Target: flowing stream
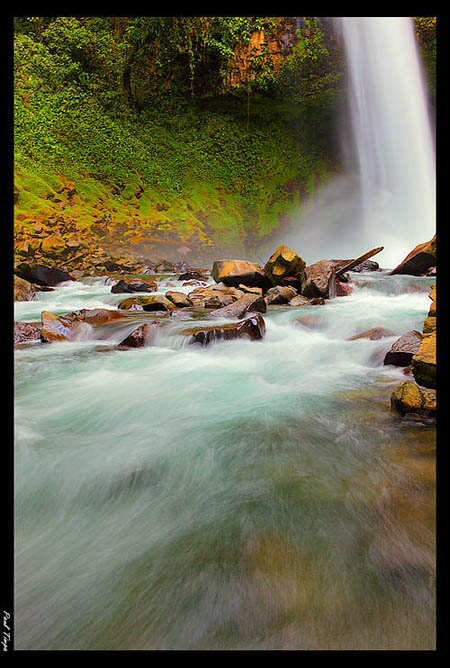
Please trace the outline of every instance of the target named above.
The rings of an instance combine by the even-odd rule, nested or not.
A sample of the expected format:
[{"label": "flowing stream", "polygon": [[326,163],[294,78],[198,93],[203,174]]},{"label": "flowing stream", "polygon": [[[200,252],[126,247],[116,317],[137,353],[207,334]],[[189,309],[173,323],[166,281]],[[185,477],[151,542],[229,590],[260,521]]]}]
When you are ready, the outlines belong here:
[{"label": "flowing stream", "polygon": [[[434,426],[425,420],[400,419],[390,413],[389,398],[393,388],[406,377],[399,368],[383,365],[384,354],[403,332],[422,329],[430,304],[428,294],[434,279],[391,275],[385,271],[353,275],[354,293],[314,307],[270,306],[264,317],[267,329],[264,341],[228,341],[203,348],[187,344],[177,331],[198,321],[171,316],[154,345],[125,351],[114,348],[137,323],[107,326],[81,341],[16,346],[15,352],[15,482],[16,576],[15,645],[17,649],[433,649],[435,644],[435,453]],[[16,303],[16,320],[37,321],[43,309],[62,314],[81,308],[116,307],[124,295],[114,295],[102,277],[62,285],[53,292],[39,293],[38,301]],[[378,340],[347,340],[350,336],[375,326],[390,329],[392,336]],[[170,285],[185,292],[192,290],[167,277],[158,283],[161,293]]]}]

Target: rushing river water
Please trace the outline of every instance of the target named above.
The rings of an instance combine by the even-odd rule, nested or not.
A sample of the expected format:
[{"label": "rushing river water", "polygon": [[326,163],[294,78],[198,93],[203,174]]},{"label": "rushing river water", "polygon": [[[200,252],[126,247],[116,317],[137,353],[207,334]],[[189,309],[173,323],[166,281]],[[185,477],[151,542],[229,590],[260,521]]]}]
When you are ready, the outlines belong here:
[{"label": "rushing river water", "polygon": [[[312,307],[271,306],[264,316],[267,328],[264,341],[226,341],[204,348],[189,345],[175,332],[187,323],[173,316],[154,346],[124,351],[113,348],[137,323],[98,329],[101,339],[23,346],[15,348],[15,481],[16,576],[15,645],[17,649],[427,649],[435,647],[435,429],[427,421],[400,419],[389,412],[391,389],[406,378],[400,369],[382,364],[384,355],[398,336],[413,328],[421,331],[430,305],[428,294],[434,279],[376,274],[351,274],[358,283],[352,295]],[[116,307],[124,296],[111,294],[111,287],[100,278],[62,285],[53,292],[39,293],[39,301],[16,303],[16,320],[39,320],[41,309],[63,314],[79,308]],[[346,339],[375,325],[389,329],[394,335],[377,341]],[[159,291],[164,292],[171,279],[163,279]]]}]

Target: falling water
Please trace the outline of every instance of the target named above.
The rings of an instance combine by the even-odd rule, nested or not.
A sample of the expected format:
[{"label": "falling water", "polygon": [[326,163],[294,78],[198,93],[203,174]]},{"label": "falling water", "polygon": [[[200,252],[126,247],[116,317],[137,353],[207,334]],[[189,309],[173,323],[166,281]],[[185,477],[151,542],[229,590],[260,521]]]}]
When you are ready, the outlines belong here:
[{"label": "falling water", "polygon": [[435,231],[435,162],[433,141],[426,101],[426,91],[421,72],[420,59],[415,40],[412,23],[409,17],[345,18],[338,19],[337,24],[342,30],[349,72],[349,99],[352,129],[360,175],[360,189],[364,236],[369,234],[374,246],[383,245],[386,249],[383,254],[384,266],[397,263],[416,245],[430,239]]}]

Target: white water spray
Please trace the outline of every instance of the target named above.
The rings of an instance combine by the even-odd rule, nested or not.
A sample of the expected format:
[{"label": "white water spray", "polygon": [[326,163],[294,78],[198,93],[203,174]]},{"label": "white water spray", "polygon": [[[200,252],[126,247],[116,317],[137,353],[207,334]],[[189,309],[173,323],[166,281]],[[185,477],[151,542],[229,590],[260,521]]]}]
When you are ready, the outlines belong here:
[{"label": "white water spray", "polygon": [[426,95],[412,23],[409,17],[346,18],[336,21],[342,31],[349,70],[349,97],[352,131],[357,154],[360,176],[360,188],[364,237],[370,238],[373,246],[384,245],[383,260],[386,266],[397,263],[416,245],[430,239],[435,232],[435,160],[433,142],[426,102]]},{"label": "white water spray", "polygon": [[416,245],[430,240],[435,233],[435,150],[426,99],[426,90],[411,19],[407,17],[363,18],[344,17],[334,19],[335,31],[342,37],[348,65],[348,100],[351,125],[349,138],[343,122],[339,129],[347,164],[346,173],[321,187],[313,199],[303,208],[291,232],[280,231],[279,239],[271,240],[270,249],[276,242],[288,244],[310,263],[323,259],[356,257],[372,248],[383,246],[384,250],[374,258],[383,268],[394,268]]}]

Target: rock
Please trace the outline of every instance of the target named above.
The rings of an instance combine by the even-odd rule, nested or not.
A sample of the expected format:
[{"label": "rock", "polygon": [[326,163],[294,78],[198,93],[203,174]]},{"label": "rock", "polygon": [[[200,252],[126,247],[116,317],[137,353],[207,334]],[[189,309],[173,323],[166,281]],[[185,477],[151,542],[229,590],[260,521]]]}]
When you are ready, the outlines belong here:
[{"label": "rock", "polygon": [[77,320],[82,321],[94,326],[103,324],[119,320],[125,320],[128,318],[117,310],[99,309],[81,309],[65,315],[64,317],[69,320]]},{"label": "rock", "polygon": [[280,286],[286,286],[291,287],[295,289],[297,293],[301,293],[303,283],[305,279],[304,273],[299,277],[287,276],[281,279],[278,284]]},{"label": "rock", "polygon": [[278,285],[283,278],[290,277],[300,277],[301,282],[303,283],[302,277],[306,264],[303,259],[285,245],[280,245],[275,251],[269,259],[264,267],[264,271],[273,286]]},{"label": "rock", "polygon": [[385,356],[383,364],[385,365],[406,366],[410,365],[413,357],[418,350],[422,339],[422,334],[415,330],[411,330],[395,341],[391,348]]},{"label": "rock", "polygon": [[166,260],[161,260],[156,264],[155,268],[155,272],[159,274],[164,273],[172,273],[174,270],[174,264]]},{"label": "rock", "polygon": [[21,263],[15,267],[14,272],[17,276],[37,285],[50,286],[54,286],[66,281],[71,281],[74,279],[69,274],[56,268],[51,268],[40,264],[33,265],[26,263]]},{"label": "rock", "polygon": [[343,284],[340,280],[336,280],[336,296],[338,297],[343,296],[347,296],[351,294],[352,290],[351,286]]},{"label": "rock", "polygon": [[156,282],[152,281],[134,280],[130,282],[127,282],[121,279],[117,283],[112,286],[111,292],[115,294],[123,293],[144,292],[154,292],[157,290],[157,286]]},{"label": "rock", "polygon": [[175,291],[168,291],[165,296],[169,300],[176,306],[180,308],[191,307],[194,305],[187,295],[181,292]]},{"label": "rock", "polygon": [[35,326],[29,323],[18,321],[14,323],[14,344],[23,343],[33,341],[40,340],[41,329],[40,326]]},{"label": "rock", "polygon": [[267,305],[286,304],[291,300],[298,295],[297,291],[292,287],[278,285],[268,290],[264,298]]},{"label": "rock", "polygon": [[436,390],[424,388],[411,381],[405,381],[398,385],[394,390],[391,396],[391,410],[396,413],[402,415],[412,413],[432,417],[436,415],[437,404],[436,397]]},{"label": "rock", "polygon": [[326,299],[333,299],[336,295],[336,275],[332,262],[324,260],[313,264],[305,269],[306,280],[303,286],[301,294],[309,298],[313,298],[322,297]]},{"label": "rock", "polygon": [[[379,265],[376,261],[367,260],[362,262],[351,269],[352,272],[358,272],[356,273],[365,272],[379,271]],[[336,272],[340,269],[353,261],[352,259],[344,260],[333,260],[335,259],[329,261],[332,262]],[[342,280],[342,277],[339,278]]]},{"label": "rock", "polygon": [[[236,293],[240,291],[242,293],[249,293],[263,296],[263,291],[261,287],[254,287],[246,286],[242,284],[239,284],[238,289]],[[230,288],[227,290],[232,290],[235,288]]]},{"label": "rock", "polygon": [[404,259],[399,265],[390,272],[390,275],[403,274],[418,276],[423,275],[431,268],[436,266],[436,234],[429,242],[426,242],[415,247]]},{"label": "rock", "polygon": [[205,280],[205,278],[203,274],[195,270],[189,270],[184,273],[179,275],[177,280],[181,281],[186,280],[186,281],[191,280],[201,280],[199,281]]},{"label": "rock", "polygon": [[70,341],[82,338],[90,332],[90,326],[86,323],[76,319],[72,320],[63,316],[58,316],[46,311],[42,311],[41,316],[42,327],[41,328],[40,337],[42,342],[63,341]]},{"label": "rock", "polygon": [[235,299],[232,295],[227,295],[220,290],[212,289],[208,287],[199,287],[192,291],[188,296],[192,303],[196,307],[207,308],[206,303],[211,304],[210,308],[215,308],[230,305]]},{"label": "rock", "polygon": [[146,323],[141,325],[131,332],[118,346],[119,349],[136,348],[140,348],[153,343],[159,330],[158,325],[153,323]]},{"label": "rock", "polygon": [[179,334],[189,337],[189,344],[199,343],[204,346],[216,341],[239,339],[261,340],[265,334],[265,321],[259,313],[247,319],[234,323],[218,326],[195,328],[184,330]]},{"label": "rock", "polygon": [[63,256],[67,250],[67,246],[65,241],[63,238],[56,235],[50,235],[42,240],[40,247],[41,253],[47,256],[52,258],[57,259]]},{"label": "rock", "polygon": [[266,313],[266,303],[264,299],[261,295],[254,295],[250,293],[247,293],[230,305],[214,311],[210,314],[217,317],[236,318],[242,318],[246,313],[254,311]]},{"label": "rock", "polygon": [[14,276],[14,301],[24,302],[25,301],[31,301],[35,299],[36,293],[33,286],[30,282],[15,275]]},{"label": "rock", "polygon": [[240,284],[252,287],[260,287],[265,290],[272,286],[269,280],[268,280],[259,264],[243,260],[238,260],[226,259],[215,261],[212,268],[211,274],[216,283],[222,282],[228,286],[236,287]]},{"label": "rock", "polygon": [[119,302],[118,309],[127,310],[160,311],[171,312],[176,306],[167,298],[161,295],[153,295],[151,296],[147,296],[131,297]]},{"label": "rock", "polygon": [[411,365],[413,374],[415,379],[418,384],[428,388],[435,389],[436,385],[437,362],[436,355],[436,287],[434,284],[429,295],[432,300],[428,315],[424,323],[422,340],[418,350],[412,359]]},{"label": "rock", "polygon": [[346,339],[350,341],[361,339],[378,340],[382,338],[394,336],[392,332],[381,327],[376,327],[354,335]]},{"label": "rock", "polygon": [[298,307],[303,306],[310,304],[311,300],[307,298],[300,295],[298,295],[294,297],[289,301],[289,305],[292,306]]}]

